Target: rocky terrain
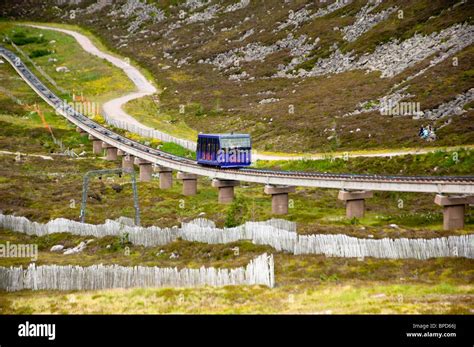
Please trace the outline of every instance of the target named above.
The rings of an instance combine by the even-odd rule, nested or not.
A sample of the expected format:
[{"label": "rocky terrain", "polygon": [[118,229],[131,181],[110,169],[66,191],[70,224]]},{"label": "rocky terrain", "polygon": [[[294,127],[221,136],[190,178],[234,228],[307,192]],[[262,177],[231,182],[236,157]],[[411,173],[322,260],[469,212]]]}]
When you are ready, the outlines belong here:
[{"label": "rocky terrain", "polygon": [[[136,0],[109,1],[105,0],[56,0],[53,6],[37,0],[19,1],[6,0],[0,7],[0,15],[7,18],[77,24],[94,32],[111,48],[132,59],[150,71],[164,91],[160,97],[162,111],[176,114],[183,104],[187,112],[178,115],[191,127],[199,131],[243,131],[251,133],[257,148],[272,151],[314,151],[426,145],[416,135],[419,125],[428,120],[436,127],[444,127],[435,144],[444,145],[472,144],[474,140],[472,103],[474,82],[473,72],[474,4],[468,1],[428,0],[407,1],[375,0],[301,1],[209,0],[154,1]],[[420,105],[420,112],[409,117],[387,116],[383,105],[393,105],[401,102],[412,102]],[[326,129],[334,129],[334,134],[328,137]]]}]

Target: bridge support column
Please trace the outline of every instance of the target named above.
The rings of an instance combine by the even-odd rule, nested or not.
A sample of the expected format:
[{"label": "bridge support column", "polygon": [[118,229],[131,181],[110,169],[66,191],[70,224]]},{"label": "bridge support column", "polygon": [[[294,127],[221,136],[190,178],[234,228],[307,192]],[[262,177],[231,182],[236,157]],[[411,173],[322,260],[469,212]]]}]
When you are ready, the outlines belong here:
[{"label": "bridge support column", "polygon": [[373,197],[373,192],[369,191],[349,191],[341,190],[338,195],[338,199],[345,201],[346,211],[346,217],[350,219],[354,218],[362,218],[365,213],[365,199]]},{"label": "bridge support column", "polygon": [[79,127],[76,127],[76,131],[79,133],[80,133],[81,136],[87,136],[88,134],[88,133]]},{"label": "bridge support column", "polygon": [[122,158],[122,167],[123,171],[130,172],[134,171],[134,161],[135,157],[132,155],[123,153]]},{"label": "bridge support column", "polygon": [[162,166],[157,166],[157,170],[159,173],[160,190],[161,189],[170,189],[172,186],[172,169]]},{"label": "bridge support column", "polygon": [[152,180],[152,171],[153,173],[152,163],[148,161],[141,159],[137,158],[137,162],[139,166],[139,180],[142,182],[148,182]]},{"label": "bridge support column", "polygon": [[103,154],[102,141],[98,139],[91,135],[89,135],[89,140],[93,141],[92,142],[93,152],[93,154]]},{"label": "bridge support column", "polygon": [[212,187],[218,188],[218,202],[221,204],[227,204],[232,203],[234,196],[234,187],[239,185],[240,181],[230,180],[213,179],[212,182]]},{"label": "bridge support column", "polygon": [[474,204],[474,196],[449,196],[438,194],[435,198],[435,203],[438,205],[443,207],[443,229],[447,231],[447,230],[451,230],[460,229],[464,228],[464,216],[466,208],[466,205]]},{"label": "bridge support column", "polygon": [[183,181],[183,195],[188,196],[196,195],[197,193],[197,175],[183,172],[178,172],[177,177],[179,179]]},{"label": "bridge support column", "polygon": [[295,193],[295,187],[289,186],[278,186],[266,185],[264,189],[265,194],[272,195],[272,213],[278,215],[283,215],[288,213],[288,200],[289,202],[288,195],[290,193]]},{"label": "bridge support column", "polygon": [[103,142],[101,147],[106,149],[106,160],[111,161],[117,160],[117,148],[113,147],[113,146]]}]

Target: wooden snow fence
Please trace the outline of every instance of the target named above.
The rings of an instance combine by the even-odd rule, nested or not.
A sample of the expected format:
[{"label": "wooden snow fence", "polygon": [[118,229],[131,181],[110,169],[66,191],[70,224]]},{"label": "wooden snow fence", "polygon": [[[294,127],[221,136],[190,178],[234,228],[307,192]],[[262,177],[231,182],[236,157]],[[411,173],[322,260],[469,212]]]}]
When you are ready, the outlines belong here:
[{"label": "wooden snow fence", "polygon": [[36,266],[32,264],[24,269],[20,267],[0,268],[0,290],[15,291],[28,289],[33,290],[96,290],[116,288],[123,288],[182,287],[216,286],[239,285],[264,285],[272,288],[274,284],[274,266],[273,255],[263,254],[249,262],[248,266],[231,269],[207,267],[196,269],[185,268],[181,269],[173,268],[148,267],[144,266],[127,267],[116,265],[94,265],[86,267],[69,265],[65,266],[53,265],[46,265]]},{"label": "wooden snow fence", "polygon": [[214,222],[201,218],[182,224],[181,228],[142,227],[125,225],[116,221],[107,220],[103,225],[86,224],[61,218],[42,224],[30,221],[26,218],[0,214],[0,227],[11,230],[37,236],[60,232],[68,232],[76,235],[101,237],[109,235],[120,236],[127,234],[130,241],[134,244],[146,246],[165,245],[179,238],[189,241],[201,242],[211,244],[222,244],[244,240],[249,240],[256,244],[268,245],[279,251],[284,251],[294,254],[323,254],[327,256],[342,257],[368,257],[398,259],[414,258],[420,260],[439,257],[459,257],[474,258],[474,234],[427,239],[409,239],[405,238],[391,239],[363,239],[340,234],[335,235],[329,234],[300,235],[296,234],[296,224],[288,221],[274,219],[264,222],[247,222],[240,226],[232,228],[216,228]]}]

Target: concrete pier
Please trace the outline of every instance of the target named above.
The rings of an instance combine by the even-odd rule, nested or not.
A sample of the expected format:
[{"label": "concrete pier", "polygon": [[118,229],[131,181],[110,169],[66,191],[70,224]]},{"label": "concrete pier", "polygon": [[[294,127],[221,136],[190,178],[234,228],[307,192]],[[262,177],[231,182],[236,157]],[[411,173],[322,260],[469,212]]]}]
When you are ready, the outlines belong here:
[{"label": "concrete pier", "polygon": [[102,141],[98,139],[91,135],[90,134],[88,138],[92,141],[93,153],[94,154],[102,155],[103,154]]},{"label": "concrete pier", "polygon": [[360,218],[364,217],[365,211],[365,199],[373,197],[373,192],[369,191],[349,191],[341,190],[338,195],[338,199],[345,201],[346,211],[346,217],[350,219],[354,218]]},{"label": "concrete pier", "polygon": [[239,185],[240,181],[230,180],[213,179],[212,182],[212,187],[218,188],[218,202],[221,204],[227,204],[232,203],[234,196],[234,187]]},{"label": "concrete pier", "polygon": [[447,231],[449,230],[462,229],[464,228],[464,217],[466,209],[466,205],[474,204],[474,196],[449,196],[438,194],[435,198],[435,203],[438,205],[443,207],[443,229]]},{"label": "concrete pier", "polygon": [[179,179],[183,181],[183,195],[188,196],[196,195],[197,193],[197,175],[183,172],[178,172],[177,177]]},{"label": "concrete pier", "polygon": [[278,215],[283,215],[288,213],[288,200],[289,202],[288,193],[295,193],[295,187],[291,186],[278,186],[266,185],[264,189],[265,194],[272,195],[272,213]]},{"label": "concrete pier", "polygon": [[81,136],[87,136],[88,134],[88,133],[79,127],[76,127],[76,131],[79,133],[80,133]]},{"label": "concrete pier", "polygon": [[103,142],[101,147],[106,149],[106,160],[112,161],[117,160],[117,148],[113,147],[113,146]]},{"label": "concrete pier", "polygon": [[152,171],[153,173],[152,163],[148,161],[138,158],[137,157],[136,162],[139,166],[139,181],[144,182],[148,182],[152,180]]},{"label": "concrete pier", "polygon": [[134,171],[134,161],[135,157],[132,155],[123,153],[122,160],[122,169],[127,172],[131,172]]},{"label": "concrete pier", "polygon": [[172,186],[172,169],[162,166],[158,165],[156,169],[159,173],[160,190],[161,189],[170,189]]}]

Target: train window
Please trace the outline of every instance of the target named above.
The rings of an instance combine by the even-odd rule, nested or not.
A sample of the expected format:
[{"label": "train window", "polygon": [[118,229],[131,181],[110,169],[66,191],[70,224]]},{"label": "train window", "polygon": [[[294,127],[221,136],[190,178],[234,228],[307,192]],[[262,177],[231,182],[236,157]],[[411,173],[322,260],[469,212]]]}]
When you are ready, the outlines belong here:
[{"label": "train window", "polygon": [[201,138],[201,159],[205,159],[206,157],[207,144],[206,143],[206,138]]},{"label": "train window", "polygon": [[249,148],[250,146],[250,138],[248,137],[235,137],[231,138],[221,138],[221,147],[224,148]]},{"label": "train window", "polygon": [[205,159],[206,149],[206,140],[205,138],[201,138],[201,159]]},{"label": "train window", "polygon": [[211,160],[215,160],[215,144],[214,139],[211,139],[210,154],[210,158]]}]

